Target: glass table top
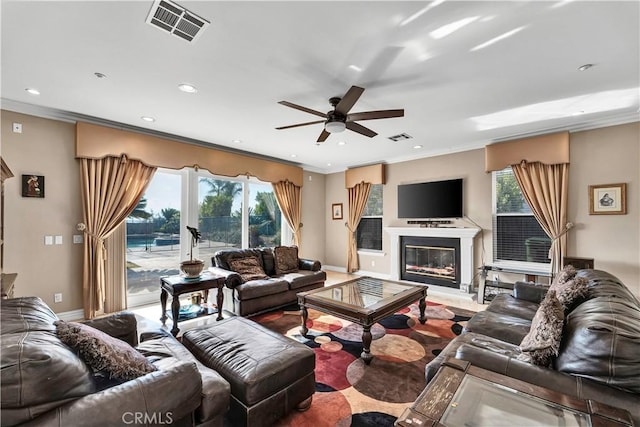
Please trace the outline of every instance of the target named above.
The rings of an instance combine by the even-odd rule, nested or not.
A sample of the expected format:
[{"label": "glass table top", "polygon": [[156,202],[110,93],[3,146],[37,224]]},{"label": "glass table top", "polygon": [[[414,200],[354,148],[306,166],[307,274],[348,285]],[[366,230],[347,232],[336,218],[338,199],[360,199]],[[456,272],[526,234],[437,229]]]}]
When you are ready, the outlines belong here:
[{"label": "glass table top", "polygon": [[358,307],[365,308],[369,307],[387,298],[389,298],[416,287],[415,285],[410,285],[373,278],[368,277],[364,277],[353,281],[346,282],[342,284],[331,286],[318,291],[313,291],[313,297],[318,297],[351,305]]},{"label": "glass table top", "polygon": [[559,426],[574,427],[587,427],[592,425],[588,415],[559,405],[471,375],[466,375],[462,381],[440,421],[444,425],[448,427],[503,427],[523,426],[532,427],[536,426],[545,427]]}]

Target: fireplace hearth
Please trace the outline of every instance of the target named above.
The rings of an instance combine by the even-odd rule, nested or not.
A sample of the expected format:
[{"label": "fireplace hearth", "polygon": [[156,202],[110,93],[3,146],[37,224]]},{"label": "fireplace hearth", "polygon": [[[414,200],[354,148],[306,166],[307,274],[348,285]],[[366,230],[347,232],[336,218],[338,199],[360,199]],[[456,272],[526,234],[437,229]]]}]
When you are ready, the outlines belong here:
[{"label": "fireplace hearth", "polygon": [[[468,294],[472,284],[474,273],[474,238],[482,230],[478,228],[464,227],[384,227],[385,232],[390,236],[390,278],[394,280],[411,281],[433,285],[432,290],[439,289],[451,292],[462,292]],[[456,248],[455,268],[456,285],[452,286],[452,281],[447,277],[431,277],[424,274],[418,274],[402,277],[402,267],[407,264],[402,246],[402,241],[412,237],[427,237],[445,240],[429,244],[419,243],[408,243],[415,246],[443,247],[450,248],[449,240],[454,240],[458,242],[458,246],[452,246]],[[445,271],[448,263],[441,259],[440,263],[444,264]],[[437,283],[435,279],[443,279],[443,282]],[[421,262],[425,260],[415,258]],[[419,264],[413,262],[409,265]]]},{"label": "fireplace hearth", "polygon": [[411,237],[404,236],[400,238],[401,266],[401,279],[450,287],[460,289],[460,240],[453,238]]}]

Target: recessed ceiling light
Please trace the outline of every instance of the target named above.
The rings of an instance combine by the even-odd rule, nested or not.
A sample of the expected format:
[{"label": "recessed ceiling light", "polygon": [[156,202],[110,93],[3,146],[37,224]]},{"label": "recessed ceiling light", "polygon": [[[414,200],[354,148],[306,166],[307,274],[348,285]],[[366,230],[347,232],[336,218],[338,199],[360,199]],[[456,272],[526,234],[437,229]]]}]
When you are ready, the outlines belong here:
[{"label": "recessed ceiling light", "polygon": [[593,67],[595,65],[593,64],[584,64],[577,69],[580,71],[585,71]]},{"label": "recessed ceiling light", "polygon": [[329,167],[333,165],[331,163],[327,163],[327,167],[328,165]]},{"label": "recessed ceiling light", "polygon": [[178,88],[182,91],[188,93],[195,93],[197,92],[197,88],[194,86],[190,84],[186,83],[182,83],[178,85]]},{"label": "recessed ceiling light", "polygon": [[108,77],[104,74],[99,72],[95,72],[94,74],[97,78],[102,79]]},{"label": "recessed ceiling light", "polygon": [[346,145],[346,142],[344,141],[339,141],[337,144],[337,145],[342,146]]},{"label": "recessed ceiling light", "polygon": [[361,68],[355,65],[349,65],[349,67],[348,68],[358,72],[361,72],[362,70]]},{"label": "recessed ceiling light", "polygon": [[424,147],[421,145],[415,145],[414,144],[413,149],[420,149]]},{"label": "recessed ceiling light", "polygon": [[34,95],[40,95],[40,93],[37,89],[33,88],[27,88],[25,89],[29,94]]},{"label": "recessed ceiling light", "polygon": [[293,158],[296,158],[297,156],[297,154],[291,154],[292,159]]},{"label": "recessed ceiling light", "polygon": [[147,116],[142,116],[141,119],[147,122],[155,122],[155,118]]},{"label": "recessed ceiling light", "polygon": [[233,139],[235,140],[232,140],[232,142],[238,144],[242,143],[242,140],[237,139]]},{"label": "recessed ceiling light", "polygon": [[583,110],[579,111],[577,111],[573,113],[572,112],[572,116],[577,116],[585,114],[585,111]]}]

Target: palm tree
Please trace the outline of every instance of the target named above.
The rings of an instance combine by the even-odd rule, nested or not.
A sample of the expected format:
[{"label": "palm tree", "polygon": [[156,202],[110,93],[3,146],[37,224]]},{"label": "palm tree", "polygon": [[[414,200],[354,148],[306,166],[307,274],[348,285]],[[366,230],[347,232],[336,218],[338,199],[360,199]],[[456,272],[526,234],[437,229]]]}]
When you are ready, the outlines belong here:
[{"label": "palm tree", "polygon": [[152,215],[151,213],[146,211],[147,205],[147,199],[143,197],[142,197],[134,209],[130,214],[129,216],[134,218],[143,219],[149,219]]}]

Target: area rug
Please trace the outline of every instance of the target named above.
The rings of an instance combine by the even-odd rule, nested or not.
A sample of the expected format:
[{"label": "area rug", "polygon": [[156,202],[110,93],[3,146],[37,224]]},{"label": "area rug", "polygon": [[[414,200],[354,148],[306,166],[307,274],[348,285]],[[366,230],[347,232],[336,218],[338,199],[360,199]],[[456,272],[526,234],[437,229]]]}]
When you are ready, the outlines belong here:
[{"label": "area rug", "polygon": [[311,408],[305,412],[293,412],[276,425],[281,426],[317,427],[326,426],[377,426],[392,426],[397,417],[414,401],[426,385],[424,370],[426,364],[439,354],[449,341],[461,332],[466,322],[474,313],[469,311],[427,302],[426,312],[427,322],[423,325],[418,322],[419,310],[417,304],[413,304],[374,325],[371,330],[373,337],[371,353],[375,358],[366,366],[360,357],[362,350],[362,326],[313,310],[309,310],[308,327],[308,338],[303,337],[299,332],[301,317],[295,305],[286,309],[255,316],[251,319],[270,329],[303,343],[313,349],[316,355],[316,391]]}]

